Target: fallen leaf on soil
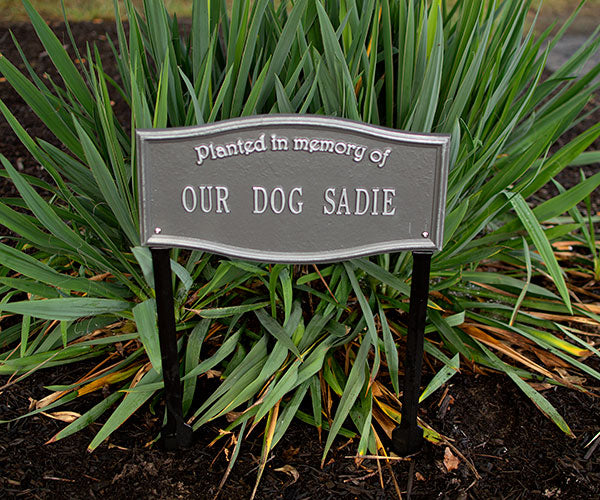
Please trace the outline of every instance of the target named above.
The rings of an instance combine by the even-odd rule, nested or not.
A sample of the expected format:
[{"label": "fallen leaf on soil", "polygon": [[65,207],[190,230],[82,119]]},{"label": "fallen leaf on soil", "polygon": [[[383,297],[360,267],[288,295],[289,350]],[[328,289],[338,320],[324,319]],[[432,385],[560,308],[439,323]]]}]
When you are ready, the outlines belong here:
[{"label": "fallen leaf on soil", "polygon": [[136,475],[139,471],[140,467],[136,464],[132,464],[126,463],[123,468],[121,472],[115,475],[112,480],[112,485],[123,479],[127,477]]},{"label": "fallen leaf on soil", "polygon": [[81,416],[79,413],[68,411],[61,411],[52,413],[40,412],[44,415],[50,418],[68,423],[73,422]]},{"label": "fallen leaf on soil", "polygon": [[460,461],[451,451],[449,447],[445,448],[443,464],[448,472],[458,469]]},{"label": "fallen leaf on soil", "polygon": [[425,477],[419,472],[417,472],[416,471],[415,476],[418,481],[426,481]]},{"label": "fallen leaf on soil", "polygon": [[293,466],[289,465],[284,465],[284,466],[280,468],[274,469],[276,471],[283,472],[293,477],[293,482],[292,484],[296,482],[299,478],[299,473]]},{"label": "fallen leaf on soil", "polygon": [[534,389],[539,392],[550,389],[555,387],[554,385],[546,383],[528,382],[529,385]]},{"label": "fallen leaf on soil", "polygon": [[296,447],[290,446],[288,449],[284,450],[282,454],[282,458],[285,460],[289,460],[289,459],[294,457],[299,453],[300,449],[300,447]]},{"label": "fallen leaf on soil", "polygon": [[130,449],[122,446],[117,445],[112,443],[108,443],[108,445],[107,445],[109,449],[117,449],[123,451],[130,451]]},{"label": "fallen leaf on soil", "polygon": [[551,488],[553,489],[546,489],[544,492],[543,496],[547,498],[549,498],[560,497],[561,493],[562,493],[560,489],[556,488]]}]

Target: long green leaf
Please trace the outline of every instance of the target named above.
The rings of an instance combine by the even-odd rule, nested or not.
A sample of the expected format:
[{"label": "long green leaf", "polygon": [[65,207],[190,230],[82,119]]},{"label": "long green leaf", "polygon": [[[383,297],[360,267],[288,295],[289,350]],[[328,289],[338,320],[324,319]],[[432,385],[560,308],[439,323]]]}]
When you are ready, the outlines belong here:
[{"label": "long green leaf", "polygon": [[37,318],[64,321],[73,321],[83,317],[109,313],[116,314],[122,313],[131,310],[132,304],[126,301],[94,298],[77,297],[79,298],[60,298],[54,299],[12,302],[0,304],[0,310],[9,313],[27,315]]},{"label": "long green leaf", "polygon": [[568,309],[572,312],[572,308],[569,294],[562,271],[557,261],[549,241],[541,228],[537,219],[523,198],[519,193],[515,195],[508,195],[511,203],[523,225],[527,230],[544,261],[548,270],[554,281],[560,294]]},{"label": "long green leaf", "polygon": [[[127,394],[123,400],[113,412],[88,446],[88,451],[93,451],[119,427],[140,407],[154,394],[154,391],[146,392],[132,392]],[[138,385],[139,388],[153,383],[160,377],[153,369],[144,375]]]},{"label": "long green leaf", "polygon": [[156,303],[154,299],[149,299],[136,305],[132,311],[142,343],[153,367],[157,374],[162,373],[162,363],[159,342],[159,337],[156,319]]}]

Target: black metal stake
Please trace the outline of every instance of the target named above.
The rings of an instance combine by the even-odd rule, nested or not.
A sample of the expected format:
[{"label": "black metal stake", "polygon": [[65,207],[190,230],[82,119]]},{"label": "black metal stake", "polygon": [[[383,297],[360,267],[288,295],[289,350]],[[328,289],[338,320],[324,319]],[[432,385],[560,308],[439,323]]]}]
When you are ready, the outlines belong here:
[{"label": "black metal stake", "polygon": [[428,252],[413,252],[413,263],[408,324],[407,348],[404,365],[405,369],[401,424],[392,433],[392,450],[400,456],[410,455],[420,450],[423,443],[423,429],[417,425],[417,418],[422,370],[424,339],[424,334],[429,287],[430,267],[432,254]]},{"label": "black metal stake", "polygon": [[161,354],[166,406],[166,423],[162,431],[162,441],[165,449],[169,451],[189,446],[192,440],[192,428],[184,422],[182,406],[182,387],[180,382],[175,320],[174,313],[174,303],[172,291],[172,278],[170,262],[170,249],[156,248],[151,248],[155,284],[159,337]]}]

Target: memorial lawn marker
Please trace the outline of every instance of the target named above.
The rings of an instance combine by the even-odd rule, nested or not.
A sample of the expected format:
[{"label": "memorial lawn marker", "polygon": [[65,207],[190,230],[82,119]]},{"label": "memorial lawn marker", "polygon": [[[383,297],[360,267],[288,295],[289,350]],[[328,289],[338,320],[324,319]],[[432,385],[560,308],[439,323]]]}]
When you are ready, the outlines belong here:
[{"label": "memorial lawn marker", "polygon": [[153,258],[160,339],[168,416],[163,438],[167,449],[187,444],[191,441],[191,430],[183,421],[173,305],[169,249],[173,247],[193,248],[233,257],[267,262],[300,263],[332,262],[380,253],[411,250],[414,256],[409,314],[402,422],[392,436],[393,450],[404,455],[417,451],[422,441],[422,430],[416,425],[431,255],[442,246],[446,186],[450,137],[442,135],[408,133],[341,119],[311,115],[269,115],[230,120],[196,127],[137,130],[137,140],[142,244],[151,248]]}]

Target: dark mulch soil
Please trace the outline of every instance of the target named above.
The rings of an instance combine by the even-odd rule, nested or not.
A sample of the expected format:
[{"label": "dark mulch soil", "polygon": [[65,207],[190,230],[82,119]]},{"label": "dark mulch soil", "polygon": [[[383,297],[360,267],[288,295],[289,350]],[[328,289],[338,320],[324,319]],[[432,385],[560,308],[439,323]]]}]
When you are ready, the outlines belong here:
[{"label": "dark mulch soil", "polygon": [[[576,438],[568,438],[537,409],[507,378],[497,375],[477,376],[465,371],[422,405],[423,419],[454,442],[452,453],[464,455],[457,469],[449,471],[444,464],[446,446],[428,445],[411,460],[393,462],[392,470],[402,494],[417,498],[571,498],[583,499],[600,498],[600,449],[585,446],[600,429],[600,403],[599,398],[559,388],[543,392],[569,423]],[[193,449],[171,454],[146,445],[157,435],[162,408],[144,407],[93,454],[85,451],[100,423],[58,443],[43,444],[66,424],[41,415],[3,425],[0,432],[0,498],[213,498],[228,463],[225,453],[218,453],[222,444],[206,447],[216,434],[217,426],[199,432]],[[352,458],[357,442],[336,441],[323,469],[320,465],[322,449],[316,430],[297,421],[272,453],[256,498],[396,498],[394,481],[390,468],[381,463],[381,474],[374,460],[366,460],[358,467]],[[26,413],[31,404],[49,394],[44,385],[70,383],[93,366],[85,364],[38,372],[18,384],[0,390],[0,419],[10,419]],[[257,432],[246,441],[221,498],[248,498],[253,488],[262,438]],[[0,150],[22,172],[44,176],[2,119],[0,123]],[[38,73],[53,73],[50,60],[38,44],[29,24],[17,24],[10,26]],[[5,83],[0,81],[0,96],[31,134],[49,139],[46,130]],[[79,23],[72,26],[77,40],[98,41],[104,62],[111,59],[105,33],[115,34],[112,24]],[[0,51],[12,61],[19,61],[6,26],[0,25]],[[82,413],[103,397],[99,394],[76,400],[61,409]],[[580,179],[577,169],[567,169],[558,179],[568,188]],[[0,182],[0,196],[16,196],[16,192],[8,182]],[[581,130],[598,121],[597,114],[576,129]],[[9,379],[0,377],[1,388]],[[597,171],[597,167],[590,167],[587,174]],[[600,206],[595,196],[595,211]],[[65,31],[57,24],[62,37]]]},{"label": "dark mulch soil", "polygon": [[[600,401],[596,398],[564,389],[546,390],[545,395],[568,420],[576,437],[570,439],[556,427],[505,377],[462,374],[455,377],[445,393],[436,394],[422,409],[424,420],[453,440],[454,445],[473,466],[474,471],[463,459],[456,470],[449,472],[444,464],[445,447],[429,444],[410,461],[394,462],[392,469],[403,495],[410,489],[412,498],[555,498],[591,499],[600,497],[600,451],[584,447],[599,429]],[[85,451],[99,424],[57,443],[43,444],[65,425],[43,415],[21,420],[5,426],[0,436],[0,489],[8,497],[43,498],[124,498],[128,496],[143,498],[213,498],[227,466],[225,454],[218,455],[221,445],[206,447],[217,431],[216,426],[200,432],[192,448],[176,454],[144,446],[158,433],[158,417],[145,408],[92,454]],[[320,468],[322,445],[314,428],[296,422],[274,450],[259,487],[257,498],[307,499],[312,498],[395,498],[393,478],[388,468],[382,464],[383,489],[375,460],[367,460],[357,467],[352,458],[357,443],[338,439],[324,467]],[[0,394],[0,418],[13,418],[24,413],[31,403],[49,393],[42,387],[50,381],[59,384],[72,380],[79,371],[84,372],[89,365],[75,370],[67,367],[37,374]],[[253,488],[262,437],[254,434],[244,446],[220,498],[248,498]],[[64,410],[82,412],[94,402],[89,399],[67,405]],[[297,482],[281,469],[291,466],[299,475]]]}]

